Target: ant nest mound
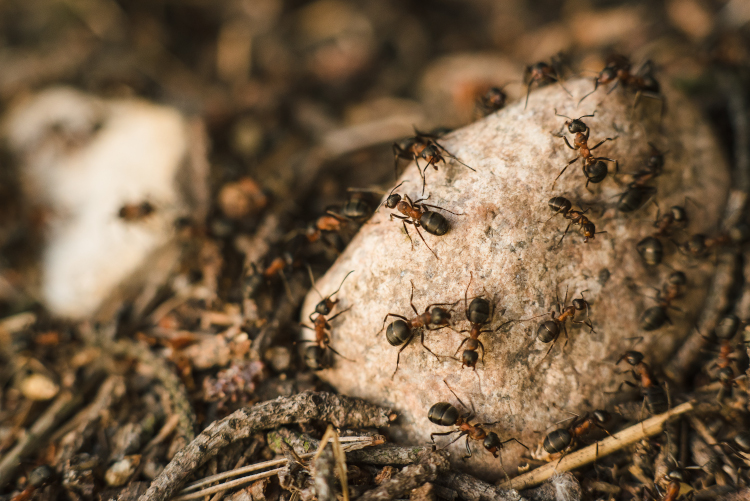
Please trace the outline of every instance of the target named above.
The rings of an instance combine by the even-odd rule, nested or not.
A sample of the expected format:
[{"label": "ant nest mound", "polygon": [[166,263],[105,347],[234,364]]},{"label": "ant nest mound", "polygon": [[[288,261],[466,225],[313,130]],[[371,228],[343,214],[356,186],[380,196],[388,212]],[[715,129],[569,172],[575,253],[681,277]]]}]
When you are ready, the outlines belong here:
[{"label": "ant nest mound", "polygon": [[[389,217],[398,211],[382,204],[316,287],[323,295],[333,293],[347,273],[354,270],[336,295],[340,301],[329,315],[351,308],[331,322],[331,346],[346,359],[334,355],[330,367],[318,374],[342,393],[394,408],[401,416],[389,432],[397,442],[420,445],[430,441],[430,434],[454,430],[427,420],[433,404],[446,401],[463,411],[444,379],[475,415],[470,423],[496,423],[486,427],[504,441],[515,437],[534,452],[554,424],[576,413],[613,408],[617,401],[641,399],[639,391],[617,386],[631,375],[620,374],[628,365],[615,363],[629,348],[643,352],[657,374],[688,336],[706,300],[717,258],[713,248],[700,258],[688,254],[688,247],[677,248],[694,234],[719,235],[721,211],[727,200],[730,181],[727,166],[708,125],[694,108],[676,93],[667,92],[664,117],[659,121],[660,101],[643,98],[633,109],[633,92],[601,88],[577,106],[578,100],[592,89],[591,79],[566,82],[573,99],[557,84],[533,91],[525,110],[523,100],[437,140],[440,145],[475,171],[450,158],[426,172],[425,202],[461,215],[427,207],[445,216],[450,230],[438,236],[407,224],[413,248],[400,220]],[[573,118],[597,113],[582,119],[590,129],[589,148],[606,138],[612,138],[591,153],[618,161],[619,175],[608,161],[609,174],[600,182],[588,184],[579,159],[552,185],[560,170],[578,153],[567,147],[562,135],[574,146],[574,136],[555,111]],[[389,343],[404,327],[397,324],[387,337],[383,318],[390,312],[413,320],[417,315],[409,304],[413,281],[413,305],[420,315],[432,303],[450,303],[450,327],[424,331],[424,343],[437,357],[420,345],[422,329],[416,329],[409,345],[402,351],[397,373],[393,377],[399,347]],[[467,460],[463,438],[450,446],[454,466],[491,480],[504,479],[500,462],[477,440],[469,440],[473,455]],[[469,302],[481,295],[494,305],[494,317],[483,324],[476,368],[462,367],[462,354],[472,341],[460,346],[470,330],[464,296]],[[638,243],[660,231],[653,225],[659,209],[662,216],[673,206],[684,207],[688,222],[675,222],[657,237],[663,247],[661,264],[647,267],[637,250]],[[420,199],[423,178],[413,162],[404,172],[394,193]],[[507,472],[513,475],[525,449],[512,440],[499,452]],[[559,239],[578,209],[595,227],[595,237],[584,244],[585,225],[573,223],[561,244]],[[567,291],[572,316],[555,323],[551,313]],[[301,310],[306,323],[321,297],[311,291]],[[571,201],[571,211],[550,209],[550,201],[557,196]],[[644,313],[660,303],[666,306],[667,320]],[[669,279],[676,270],[684,272],[686,283],[674,285]],[[662,169],[653,166],[656,151],[664,152]],[[454,437],[435,437],[441,447]],[[627,212],[633,198],[642,207]],[[555,341],[555,324],[561,329]],[[399,317],[388,317],[386,326]]]}]

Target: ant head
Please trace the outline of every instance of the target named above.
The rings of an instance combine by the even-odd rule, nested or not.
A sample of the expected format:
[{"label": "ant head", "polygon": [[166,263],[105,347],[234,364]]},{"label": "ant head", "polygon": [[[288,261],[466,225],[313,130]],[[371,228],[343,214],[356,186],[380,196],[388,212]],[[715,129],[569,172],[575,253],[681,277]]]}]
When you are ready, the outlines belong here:
[{"label": "ant head", "polygon": [[595,224],[590,222],[587,222],[582,225],[583,232],[585,238],[595,238],[596,231]]},{"label": "ant head", "polygon": [[336,303],[329,298],[325,298],[319,302],[316,306],[315,310],[318,314],[326,316],[326,315],[330,314],[332,307]]},{"label": "ant head", "polygon": [[478,352],[474,350],[465,350],[462,355],[462,367],[464,366],[472,368],[475,368],[479,357]]},{"label": "ant head", "polygon": [[680,206],[672,206],[670,209],[671,214],[675,222],[682,223],[687,221],[687,214],[685,208]]},{"label": "ant head", "polygon": [[580,311],[584,310],[587,306],[587,302],[582,298],[577,298],[572,301],[573,306],[576,310]]},{"label": "ant head", "polygon": [[635,366],[642,362],[645,356],[640,352],[631,350],[626,352],[620,359],[618,363],[623,360],[626,360],[627,363],[632,366]]},{"label": "ant head", "polygon": [[457,423],[460,416],[458,409],[448,402],[440,402],[433,405],[428,412],[428,419],[433,423],[442,426],[451,426]]},{"label": "ant head", "polygon": [[664,154],[655,147],[651,145],[652,150],[646,162],[646,164],[649,170],[655,171],[660,173],[664,166]]},{"label": "ant head", "polygon": [[429,161],[434,158],[440,158],[440,153],[438,147],[432,143],[428,145],[421,151],[420,156],[422,159]]},{"label": "ant head", "polygon": [[617,77],[617,69],[613,67],[607,66],[600,72],[598,78],[598,82],[604,84],[614,81]]},{"label": "ant head", "polygon": [[580,133],[585,133],[589,128],[582,120],[578,119],[574,119],[571,121],[566,123],[568,129],[571,134]]},{"label": "ant head", "polygon": [[686,242],[685,247],[687,252],[695,256],[701,256],[707,252],[706,238],[704,234],[695,234]]},{"label": "ant head", "polygon": [[733,339],[740,326],[740,321],[738,317],[732,314],[728,314],[721,319],[714,331],[717,338],[723,340]]},{"label": "ant head", "polygon": [[431,316],[430,322],[435,325],[446,325],[451,318],[451,312],[443,308],[437,307],[433,307],[430,312]]},{"label": "ant head", "polygon": [[669,275],[668,281],[672,285],[678,286],[682,286],[687,283],[687,279],[685,273],[679,271],[675,271]]},{"label": "ant head", "polygon": [[388,208],[390,209],[394,209],[402,199],[401,195],[397,194],[391,194],[386,200],[384,205]]},{"label": "ant head", "polygon": [[604,424],[608,422],[611,418],[611,417],[610,413],[604,410],[597,410],[593,412],[594,419],[595,418],[600,424]]},{"label": "ant head", "polygon": [[488,432],[483,442],[483,447],[494,454],[497,449],[502,448],[502,444],[500,439],[498,435],[494,432]]}]

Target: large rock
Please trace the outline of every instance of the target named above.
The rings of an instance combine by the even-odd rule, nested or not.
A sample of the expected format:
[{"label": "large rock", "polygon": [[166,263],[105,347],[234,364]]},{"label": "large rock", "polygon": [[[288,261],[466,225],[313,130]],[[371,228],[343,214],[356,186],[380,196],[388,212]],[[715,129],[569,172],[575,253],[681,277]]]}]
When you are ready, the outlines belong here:
[{"label": "large rock", "polygon": [[[427,242],[439,256],[437,260],[411,228],[413,251],[399,221],[389,221],[390,210],[382,206],[363,228],[316,287],[325,294],[335,291],[347,271],[356,270],[339,291],[339,309],[352,308],[333,322],[333,346],[353,362],[336,357],[334,367],[319,374],[341,392],[395,408],[401,417],[392,437],[405,443],[427,443],[431,432],[447,431],[427,420],[428,409],[439,400],[458,404],[443,382],[444,378],[468,406],[474,405],[478,422],[499,421],[492,429],[504,440],[514,436],[535,449],[547,428],[568,416],[564,410],[580,413],[609,405],[614,397],[611,393],[623,379],[614,363],[634,342],[631,337],[644,336],[637,347],[657,369],[687,335],[704,302],[713,268],[711,261],[684,257],[666,237],[664,265],[646,269],[635,249],[637,242],[654,231],[655,207],[652,203],[629,215],[616,210],[617,194],[624,191],[628,173],[641,169],[650,151],[649,141],[667,153],[664,173],[652,183],[658,190],[655,200],[663,211],[690,198],[697,203],[687,203],[690,222],[685,232],[676,232],[672,238],[683,242],[689,234],[715,232],[728,189],[728,172],[714,137],[695,109],[677,95],[668,95],[666,117],[658,124],[659,103],[646,99],[631,113],[633,93],[601,89],[576,108],[577,99],[592,88],[591,80],[565,82],[576,99],[571,99],[557,84],[533,92],[526,111],[522,101],[443,138],[440,143],[477,171],[475,173],[453,161],[427,172],[429,203],[466,215],[445,214],[452,227],[442,238],[422,232]],[[554,308],[556,292],[562,296],[569,289],[568,301],[585,290],[595,333],[582,325],[568,323],[569,343],[562,336],[545,359],[549,345],[536,340],[537,326],[549,317],[516,322],[501,331],[481,335],[487,353],[475,372],[450,357],[437,360],[419,345],[418,336],[402,353],[399,371],[392,380],[397,351],[379,331],[388,312],[414,317],[409,305],[410,281],[415,284],[414,303],[420,312],[430,303],[459,301],[452,316],[456,330],[467,329],[463,298],[473,272],[469,298],[484,293],[495,300],[498,312],[490,327],[495,330],[504,321],[540,316]],[[594,152],[620,161],[621,186],[611,176],[586,190],[580,163],[571,166],[552,189],[553,180],[573,154],[555,134],[566,119],[555,116],[554,109],[574,117],[596,111],[596,117],[583,119],[591,126],[591,145],[606,137],[620,136]],[[684,270],[688,279],[686,294],[673,303],[682,311],[669,311],[674,323],[649,333],[638,328],[643,311],[656,304],[648,287],[661,288],[672,269]],[[553,196],[563,196],[590,209],[587,214],[603,234],[584,244],[579,228],[573,226],[561,247],[557,244],[567,223],[560,214],[546,222],[552,213],[546,202]],[[455,459],[458,466],[493,480],[501,478],[500,462],[473,441],[473,457],[465,462]],[[446,329],[426,332],[426,344],[438,355],[454,355],[464,335]],[[413,164],[405,172],[398,192],[418,198],[422,180]],[[511,442],[503,452],[504,465],[511,471],[524,449]],[[304,318],[313,310],[320,297],[311,292],[302,309]],[[458,459],[465,452],[463,439],[452,446]]]}]

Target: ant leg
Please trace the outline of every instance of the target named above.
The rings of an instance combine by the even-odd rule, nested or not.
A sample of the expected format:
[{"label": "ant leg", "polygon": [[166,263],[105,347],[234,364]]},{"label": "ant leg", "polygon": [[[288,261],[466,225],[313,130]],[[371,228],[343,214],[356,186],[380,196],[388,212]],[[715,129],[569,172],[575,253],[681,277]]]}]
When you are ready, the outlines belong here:
[{"label": "ant leg", "polygon": [[465,444],[467,452],[467,455],[463,457],[463,459],[467,459],[471,457],[472,457],[472,453],[469,442],[469,437],[467,434]]},{"label": "ant leg", "polygon": [[439,206],[428,204],[423,204],[420,204],[421,206],[428,207],[441,210],[455,215],[467,215],[464,213],[456,213]]},{"label": "ant leg", "polygon": [[468,305],[468,291],[471,284],[473,280],[473,272],[470,272],[470,280],[465,291],[465,314],[467,319],[469,318]]},{"label": "ant leg", "polygon": [[553,182],[552,189],[555,186],[556,182],[560,177],[567,169],[568,167],[580,158],[580,156],[576,157],[570,161],[568,163],[561,171],[557,176]]},{"label": "ant leg", "polygon": [[435,357],[438,361],[440,361],[440,357],[433,352],[430,348],[425,345],[424,340],[424,338],[425,334],[424,329],[421,334],[421,343],[424,348]]},{"label": "ant leg", "polygon": [[467,337],[462,341],[454,355],[454,356],[457,355],[461,348],[470,338]]},{"label": "ant leg", "polygon": [[353,307],[351,305],[348,309],[347,307],[346,309],[341,311],[332,317],[327,320],[329,322],[333,320],[342,314],[348,311]]},{"label": "ant leg", "polygon": [[[457,157],[442,146],[437,141],[433,140],[432,142],[445,153],[448,157],[453,159],[455,160],[464,166],[475,172],[477,171],[463,162]],[[435,169],[437,169],[437,166],[435,166]],[[446,162],[443,159],[444,163]]]},{"label": "ant leg", "polygon": [[393,379],[394,378],[399,366],[401,352],[408,346],[413,339],[414,335],[413,332],[412,334],[406,342],[399,350],[397,356],[397,360],[396,369],[395,369],[391,379]]},{"label": "ant leg", "polygon": [[403,151],[396,143],[392,143],[392,151],[394,155],[394,169],[395,179],[398,179],[398,161],[400,157],[399,153]]},{"label": "ant leg", "polygon": [[328,350],[329,349],[335,354],[344,359],[353,362],[354,360],[348,358],[342,355],[337,351],[329,344],[327,346]]},{"label": "ant leg", "polygon": [[413,280],[410,280],[411,285],[410,304],[414,312],[418,317],[419,313],[415,306],[414,307],[413,301],[414,287]]},{"label": "ant leg", "polygon": [[[402,222],[404,230],[410,240],[410,242],[412,250],[414,249],[413,242],[411,237],[409,233],[406,225],[407,221],[402,221]],[[410,224],[414,224],[412,223],[410,222]]]},{"label": "ant leg", "polygon": [[315,331],[315,328],[309,326],[303,323],[300,323],[299,325],[304,328],[306,328],[310,330]]},{"label": "ant leg", "polygon": [[598,143],[594,146],[590,148],[589,149],[589,150],[593,150],[597,148],[603,144],[608,141],[612,141],[618,138],[618,136],[617,136],[613,138],[606,138]]},{"label": "ant leg", "polygon": [[611,87],[607,93],[607,95],[608,95],[614,91],[616,89],[620,82],[619,78],[612,87]]},{"label": "ant leg", "polygon": [[564,141],[568,148],[575,151],[577,149],[570,145],[570,144],[566,136],[563,136]]},{"label": "ant leg", "polygon": [[390,313],[388,313],[385,317],[384,319],[382,328],[376,334],[376,335],[383,331],[385,328],[385,324],[388,318],[391,316],[401,319],[406,322],[408,323],[409,321],[410,320],[406,317],[401,315]]},{"label": "ant leg", "polygon": [[415,229],[425,245],[433,254],[436,258],[436,259],[440,259],[439,258],[432,248],[429,247],[418,228],[418,226],[419,225],[415,224]]},{"label": "ant leg", "polygon": [[459,429],[455,430],[454,430],[446,432],[440,432],[432,433],[430,434],[431,440],[434,444],[435,443],[434,438],[434,436],[446,436],[462,431]]},{"label": "ant leg", "polygon": [[510,439],[500,443],[504,444],[503,445],[512,441],[514,441],[516,442],[523,447],[528,450],[530,450],[528,447],[517,439],[515,438],[510,438]]},{"label": "ant leg", "polygon": [[482,350],[482,355],[481,360],[483,365],[484,365],[484,361],[485,349],[482,342],[478,340],[477,341],[479,346]]},{"label": "ant leg", "polygon": [[565,347],[567,345],[569,340],[569,336],[567,330],[566,324],[564,322],[563,325],[563,332],[565,335],[565,342],[562,348],[563,351]]},{"label": "ant leg", "polygon": [[527,94],[525,102],[524,110],[526,110],[528,103],[530,92],[532,84],[534,81],[535,80],[531,79],[528,84],[527,87]]},{"label": "ant leg", "polygon": [[594,77],[594,89],[590,92],[584,95],[579,101],[577,105],[578,106],[580,105],[583,100],[595,92],[596,92],[599,83],[598,78]]},{"label": "ant leg", "polygon": [[572,222],[568,224],[558,244],[559,245],[561,245],[563,240],[567,233],[569,229],[572,224]]},{"label": "ant leg", "polygon": [[552,342],[549,349],[547,351],[543,358],[542,358],[537,366],[540,365],[549,354],[556,343],[557,339],[556,337]]}]

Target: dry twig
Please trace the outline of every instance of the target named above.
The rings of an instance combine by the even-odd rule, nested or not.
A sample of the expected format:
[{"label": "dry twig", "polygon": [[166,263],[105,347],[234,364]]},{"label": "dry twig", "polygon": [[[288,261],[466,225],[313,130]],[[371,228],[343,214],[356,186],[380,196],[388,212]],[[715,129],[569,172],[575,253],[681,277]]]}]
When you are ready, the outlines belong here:
[{"label": "dry twig", "polygon": [[435,451],[427,454],[422,458],[418,464],[411,465],[406,467],[390,479],[384,482],[374,489],[364,493],[358,500],[362,501],[390,500],[403,497],[413,490],[427,482],[435,482],[438,476],[448,471],[450,467],[446,451]]}]

